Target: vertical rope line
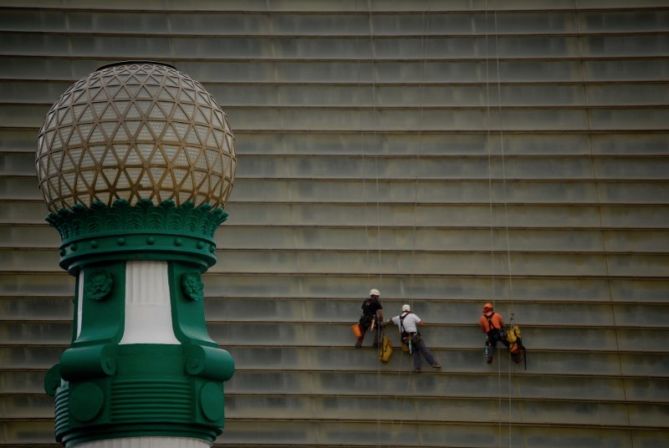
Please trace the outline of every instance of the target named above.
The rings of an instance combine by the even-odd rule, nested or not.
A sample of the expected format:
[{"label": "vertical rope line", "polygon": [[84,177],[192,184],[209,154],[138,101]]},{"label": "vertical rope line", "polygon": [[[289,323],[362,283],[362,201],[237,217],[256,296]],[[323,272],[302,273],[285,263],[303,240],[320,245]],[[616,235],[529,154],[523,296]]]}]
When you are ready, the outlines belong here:
[{"label": "vertical rope line", "polygon": [[[490,251],[489,260],[490,258],[490,300],[495,307],[496,305],[495,270],[496,262],[496,257],[495,248],[496,244],[495,231],[495,221],[493,201],[493,150],[491,125],[492,119],[492,112],[490,102],[491,93],[490,78],[490,61],[489,57],[490,49],[490,22],[489,5],[488,0],[484,4],[484,21],[485,63],[485,112],[486,136],[485,141],[487,156],[488,178],[489,205]],[[497,438],[496,445],[501,448],[502,432],[502,395],[501,364],[498,356],[497,367]]]},{"label": "vertical rope line", "polygon": [[[369,35],[369,39],[371,56],[372,82],[372,112],[371,116],[374,127],[373,131],[378,135],[377,102],[376,82],[377,74],[373,18],[373,0],[367,0]],[[382,274],[380,237],[379,182],[379,160],[380,154],[376,154],[374,166],[376,207],[375,208],[376,230],[377,267],[378,281],[378,288],[382,288]],[[377,362],[376,383],[377,408],[380,409],[380,405],[382,404],[380,391],[381,367],[380,362]],[[376,438],[377,446],[381,446],[381,424],[380,413],[377,413],[376,426]],[[379,351],[382,346],[382,341],[379,341]]]},{"label": "vertical rope line", "polygon": [[[486,102],[486,143],[488,158],[488,201],[490,225],[490,272],[491,302],[496,308],[496,262],[497,256],[496,254],[495,219],[493,179],[494,158],[493,154],[492,117],[492,109],[490,104],[492,96],[490,82],[490,28],[491,22],[490,17],[488,0],[485,1],[485,44],[486,53],[485,58],[486,80],[485,84],[486,92],[485,96]],[[497,373],[497,446],[501,448],[502,440],[502,366],[499,357],[496,363]]]},{"label": "vertical rope line", "polygon": [[[379,132],[378,126],[380,125],[378,105],[377,80],[378,76],[374,29],[373,18],[373,0],[368,0],[369,10],[370,41],[372,60],[372,115],[375,126],[375,132]],[[376,202],[376,228],[377,262],[379,267],[378,274],[379,285],[381,283],[383,275],[381,267],[382,258],[380,236],[380,217],[379,182],[380,154],[377,154],[374,165]]]},{"label": "vertical rope line", "polygon": [[[598,177],[595,158],[592,141],[592,118],[584,66],[584,56],[581,48],[582,32],[580,22],[580,17],[576,1],[574,0],[573,4],[578,43],[577,41],[579,64],[579,73],[586,110],[587,140],[592,176],[594,181],[597,198],[597,213],[601,243],[601,247],[603,252],[608,298],[608,303],[611,309],[612,323],[619,372],[622,384],[623,395],[625,402],[625,414],[628,426],[631,426],[631,421],[626,383],[623,371],[622,357],[620,351],[618,328],[615,306],[612,290],[609,262],[609,254],[604,227],[604,221],[602,215],[602,207],[603,201],[601,195],[600,181]],[[633,445],[633,436],[629,431],[630,444]]]},{"label": "vertical rope line", "polygon": [[[372,270],[371,244],[370,225],[371,214],[368,206],[370,201],[369,197],[367,177],[368,163],[367,150],[363,140],[366,134],[364,124],[363,113],[365,109],[357,106],[358,120],[358,137],[360,137],[361,155],[360,171],[362,187],[362,194],[359,199],[362,207],[361,216],[364,222],[365,254],[364,260],[366,265],[364,276],[366,281],[365,288],[365,295],[371,287],[377,287],[372,284],[372,279],[373,275]],[[366,86],[366,80],[363,63],[358,61],[358,83]],[[353,106],[356,106],[354,102]]]},{"label": "vertical rope line", "polygon": [[499,53],[497,21],[497,11],[494,11],[495,41],[497,88],[497,104],[498,114],[497,118],[499,125],[499,138],[501,157],[502,182],[504,218],[506,253],[506,259],[509,287],[506,294],[507,298],[513,297],[512,262],[510,252],[509,220],[508,215],[508,187],[506,173],[504,130],[502,108],[501,75],[501,71]]},{"label": "vertical rope line", "polygon": [[[504,215],[505,238],[506,252],[506,263],[508,278],[508,287],[506,290],[505,298],[508,304],[512,299],[514,294],[513,287],[512,262],[510,251],[509,220],[508,211],[508,189],[506,173],[504,122],[503,124],[501,79],[501,68],[499,52],[499,32],[497,8],[493,12],[494,23],[495,57],[497,84],[497,121],[499,128],[499,139],[501,160],[503,205]],[[511,422],[508,416],[511,409],[512,402],[511,375],[511,362],[507,361],[507,394],[508,392],[507,428],[508,446],[511,447]],[[513,314],[509,311],[512,319]],[[501,363],[497,363],[499,364],[501,370]]]},{"label": "vertical rope line", "polygon": [[410,288],[409,300],[413,310],[415,298],[415,293],[413,289],[414,277],[414,268],[416,264],[417,228],[418,195],[419,185],[418,173],[420,169],[421,160],[420,155],[424,148],[423,145],[424,134],[422,126],[424,119],[424,114],[426,66],[426,60],[425,37],[427,31],[426,18],[426,11],[424,8],[421,13],[423,31],[421,37],[420,45],[422,58],[420,68],[419,83],[418,87],[419,97],[419,114],[418,141],[418,146],[414,153],[414,190],[412,220],[412,242],[411,253]]},{"label": "vertical rope line", "polygon": [[490,74],[489,59],[488,55],[489,47],[489,33],[488,28],[489,24],[488,7],[488,0],[485,3],[484,24],[485,36],[484,34],[486,52],[485,59],[485,112],[486,136],[485,141],[487,158],[489,203],[490,257],[490,299],[493,305],[495,305],[495,276],[494,272],[495,260],[495,255],[494,251],[495,243],[494,220],[493,193],[493,188],[492,175],[493,171],[491,135],[491,129],[490,86],[489,82]]},{"label": "vertical rope line", "polygon": [[409,303],[413,308],[415,300],[414,283],[414,271],[416,256],[417,234],[417,221],[416,217],[417,213],[419,181],[418,178],[418,172],[420,168],[420,154],[423,149],[423,131],[422,126],[424,115],[424,94],[425,72],[426,59],[425,46],[426,20],[426,10],[421,10],[422,32],[420,42],[421,63],[420,64],[418,88],[419,104],[418,144],[414,152],[414,164],[413,181],[414,185],[412,209],[411,267],[409,273],[410,282],[409,283],[409,296],[408,294]]},{"label": "vertical rope line", "polygon": [[[369,201],[367,187],[367,163],[368,163],[366,146],[363,141],[365,134],[363,115],[364,109],[357,107],[358,119],[358,127],[361,149],[361,167],[360,171],[362,183],[362,194],[360,199],[363,213],[361,214],[364,221],[365,235],[365,261],[367,268],[364,273],[366,280],[366,291],[371,287],[371,280],[372,274],[370,267],[372,266],[370,254],[370,250],[371,238],[370,238],[368,206]],[[358,69],[358,83],[364,85],[366,82],[364,72],[363,63],[359,61],[357,65]]]}]

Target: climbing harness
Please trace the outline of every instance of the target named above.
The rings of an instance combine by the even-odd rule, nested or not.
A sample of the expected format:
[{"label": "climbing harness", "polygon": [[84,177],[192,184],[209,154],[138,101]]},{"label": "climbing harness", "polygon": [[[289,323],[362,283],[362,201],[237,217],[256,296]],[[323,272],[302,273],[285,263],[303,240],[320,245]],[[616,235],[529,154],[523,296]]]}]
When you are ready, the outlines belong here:
[{"label": "climbing harness", "polygon": [[399,318],[400,324],[399,328],[400,332],[400,338],[402,343],[407,347],[406,352],[413,355],[413,343],[411,335],[406,331],[403,325],[404,319],[412,312],[403,313]]}]

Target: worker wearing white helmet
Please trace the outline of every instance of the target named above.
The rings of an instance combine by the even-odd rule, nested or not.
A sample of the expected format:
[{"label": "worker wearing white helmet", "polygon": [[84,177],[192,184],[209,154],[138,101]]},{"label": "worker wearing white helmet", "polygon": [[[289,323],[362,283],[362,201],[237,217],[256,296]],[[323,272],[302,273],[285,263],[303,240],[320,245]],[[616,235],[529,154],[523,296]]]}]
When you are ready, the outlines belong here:
[{"label": "worker wearing white helmet", "polygon": [[380,291],[373,287],[369,292],[369,298],[365,299],[361,307],[363,313],[359,321],[360,335],[357,339],[355,346],[357,348],[361,348],[365,335],[368,330],[374,330],[374,339],[373,346],[378,347],[380,342],[381,334],[381,325],[383,321],[383,308],[379,300],[380,296]]},{"label": "worker wearing white helmet", "polygon": [[433,367],[440,370],[441,366],[427,347],[418,329],[419,325],[423,327],[424,323],[420,317],[411,311],[411,306],[408,304],[404,304],[400,315],[396,316],[391,319],[394,324],[398,326],[402,341],[410,347],[410,351],[413,357],[414,372],[421,372],[421,356]]}]

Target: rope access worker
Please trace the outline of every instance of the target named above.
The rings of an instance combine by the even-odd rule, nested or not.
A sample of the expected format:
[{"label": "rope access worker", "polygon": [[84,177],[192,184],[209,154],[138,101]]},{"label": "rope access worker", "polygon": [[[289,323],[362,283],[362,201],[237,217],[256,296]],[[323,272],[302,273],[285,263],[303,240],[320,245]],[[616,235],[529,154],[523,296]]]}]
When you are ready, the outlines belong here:
[{"label": "rope access worker", "polygon": [[509,346],[504,329],[504,323],[502,315],[494,311],[492,303],[486,303],[483,307],[483,313],[480,319],[480,326],[483,332],[487,336],[485,344],[485,359],[488,364],[492,363],[495,350],[496,350],[497,342],[502,342],[507,347]]},{"label": "rope access worker", "polygon": [[374,331],[374,339],[373,346],[378,349],[381,339],[382,326],[383,318],[383,308],[379,300],[380,296],[380,293],[378,289],[372,288],[369,293],[370,297],[363,302],[361,308],[363,313],[359,321],[359,326],[362,334],[357,339],[355,348],[361,348],[365,334],[369,330]]},{"label": "rope access worker", "polygon": [[441,365],[435,360],[433,355],[425,344],[417,327],[425,325],[422,319],[411,311],[410,305],[404,304],[400,315],[396,316],[391,319],[392,323],[398,326],[402,341],[410,346],[410,352],[413,357],[414,372],[418,373],[421,372],[421,355],[434,369],[440,369]]}]

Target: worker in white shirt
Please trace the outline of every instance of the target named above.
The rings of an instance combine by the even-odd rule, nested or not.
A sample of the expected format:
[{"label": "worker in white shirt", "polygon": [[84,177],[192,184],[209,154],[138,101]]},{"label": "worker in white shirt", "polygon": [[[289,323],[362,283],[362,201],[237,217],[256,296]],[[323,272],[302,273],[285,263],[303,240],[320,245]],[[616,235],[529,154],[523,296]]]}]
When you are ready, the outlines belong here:
[{"label": "worker in white shirt", "polygon": [[417,327],[424,325],[420,317],[412,312],[410,305],[406,304],[402,306],[402,313],[396,316],[391,319],[392,323],[398,326],[400,333],[403,342],[409,345],[413,358],[414,372],[421,373],[421,355],[434,369],[440,369],[441,365],[435,360],[431,352],[425,344]]}]

